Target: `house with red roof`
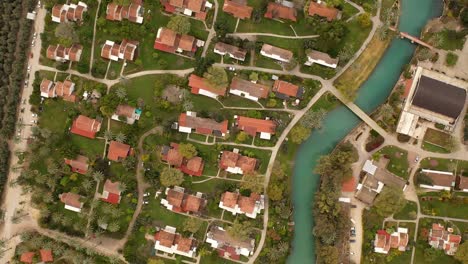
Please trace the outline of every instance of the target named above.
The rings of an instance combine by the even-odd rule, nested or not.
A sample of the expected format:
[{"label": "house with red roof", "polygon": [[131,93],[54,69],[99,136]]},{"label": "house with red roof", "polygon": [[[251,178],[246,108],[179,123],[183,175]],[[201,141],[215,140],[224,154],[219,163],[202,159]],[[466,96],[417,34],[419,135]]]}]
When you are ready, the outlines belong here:
[{"label": "house with red roof", "polygon": [[42,249],[38,252],[40,253],[41,260],[43,263],[52,262],[54,261],[52,250],[48,249]]},{"label": "house with red roof", "polygon": [[246,174],[253,173],[256,169],[258,164],[258,160],[254,158],[249,157],[239,154],[239,149],[233,149],[233,151],[229,151],[225,150],[221,152],[221,158],[219,163],[219,167],[224,170],[230,173],[237,174]]},{"label": "house with red roof", "polygon": [[255,247],[255,239],[250,238],[244,239],[240,239],[232,237],[226,230],[219,226],[213,225],[210,229],[206,236],[206,242],[213,248],[217,249],[219,257],[236,260],[240,260],[240,255],[247,257],[253,255]]},{"label": "house with red roof", "polygon": [[132,40],[123,39],[121,43],[119,44],[115,42],[107,39],[105,43],[102,47],[101,52],[101,58],[108,59],[113,61],[117,61],[120,59],[131,61],[134,61],[136,56],[137,50],[139,43],[138,41]]},{"label": "house with red roof", "polygon": [[281,20],[289,20],[295,22],[297,21],[297,12],[295,8],[291,6],[283,5],[284,1],[283,3],[272,2],[268,2],[267,10],[264,16],[265,18]]},{"label": "house with red roof", "polygon": [[68,79],[63,82],[59,81],[55,83],[47,79],[43,79],[40,85],[41,97],[46,98],[54,98],[58,97],[62,98],[66,101],[72,102],[76,102],[77,98],[73,93],[75,88],[75,83],[72,82]]},{"label": "house with red roof", "polygon": [[313,0],[310,3],[308,10],[308,14],[311,16],[315,16],[316,15],[320,17],[324,18],[328,21],[332,21],[340,18],[341,16],[341,12],[337,9],[336,8],[327,6],[325,2],[324,4],[321,0],[317,0],[317,2],[313,2],[315,1]]},{"label": "house with red roof", "polygon": [[275,134],[276,126],[278,125],[274,121],[267,118],[266,120],[261,119],[251,118],[243,116],[239,116],[235,115],[234,117],[235,121],[235,125],[241,130],[245,132],[255,138],[258,132],[261,139],[271,140],[271,136]]},{"label": "house with red roof", "polygon": [[204,166],[204,162],[202,158],[197,156],[193,157],[189,159],[185,158],[179,151],[179,144],[175,143],[171,143],[170,146],[163,146],[161,153],[161,160],[166,162],[170,165],[176,168],[186,174],[193,176],[201,176],[203,172]]},{"label": "house with red roof", "polygon": [[158,30],[154,45],[154,49],[170,53],[177,54],[183,54],[187,56],[194,56],[198,48],[204,46],[205,42],[194,37],[189,35],[184,34],[180,34],[170,29],[161,26]]},{"label": "house with red roof", "polygon": [[33,252],[23,252],[25,253],[21,254],[20,258],[20,262],[27,263],[33,263],[33,259],[35,255],[35,253]]},{"label": "house with red roof", "polygon": [[142,112],[142,110],[131,106],[129,105],[124,105],[122,104],[117,106],[116,110],[112,116],[111,118],[112,120],[125,122],[130,125],[134,124],[136,120],[139,120]]},{"label": "house with red roof", "polygon": [[189,84],[188,84],[191,89],[191,93],[194,94],[198,94],[210,97],[211,98],[217,98],[220,96],[225,96],[227,87],[217,87],[209,83],[209,81],[205,78],[200,77],[192,73],[189,77]]},{"label": "house with red roof", "polygon": [[294,53],[290,51],[285,49],[273,46],[269,44],[263,44],[260,54],[266,57],[276,60],[286,63],[289,63],[293,58]]},{"label": "house with red roof", "polygon": [[111,180],[107,179],[104,184],[102,196],[101,194],[101,200],[112,204],[119,204],[121,199],[121,193],[120,182],[112,182]]},{"label": "house with red roof", "polygon": [[223,122],[218,122],[215,120],[208,118],[197,117],[197,113],[195,112],[188,111],[185,113],[181,113],[179,117],[178,122],[176,125],[176,129],[180,132],[186,133],[190,133],[194,132],[199,134],[215,136],[216,137],[225,137],[228,132],[229,134],[228,127],[228,120],[222,121]]},{"label": "house with red roof", "polygon": [[397,249],[400,251],[406,251],[406,247],[409,241],[408,230],[407,228],[398,228],[397,231],[390,234],[385,230],[378,230],[374,242],[374,252],[378,253],[387,254],[391,248]]},{"label": "house with red roof", "polygon": [[56,45],[49,45],[46,51],[46,57],[49,59],[62,62],[73,61],[71,62],[76,62],[80,61],[81,55],[83,50],[83,46],[79,44],[73,44],[72,46],[68,47],[63,46],[60,44]]},{"label": "house with red roof", "polygon": [[176,212],[183,213],[187,213],[200,214],[207,204],[207,200],[203,198],[203,193],[198,192],[194,195],[187,193],[184,188],[178,186],[174,186],[174,188],[166,188],[165,193],[166,197],[161,199],[161,204],[169,210]]},{"label": "house with red roof", "polygon": [[223,11],[234,16],[235,17],[239,19],[250,19],[252,14],[253,8],[253,7],[247,5],[247,1],[245,0],[226,0],[224,3],[223,7]]},{"label": "house with red roof", "polygon": [[175,254],[191,258],[194,258],[196,254],[196,240],[192,238],[187,238],[176,232],[176,227],[166,226],[165,229],[161,230],[156,233],[154,237],[156,242],[154,248],[157,251],[161,251],[170,254]]},{"label": "house with red roof", "polygon": [[459,190],[463,191],[464,192],[468,192],[468,177],[467,177],[460,175],[459,177],[458,175],[457,185]]},{"label": "house with red roof", "polygon": [[116,141],[111,141],[110,144],[107,156],[108,159],[112,161],[121,161],[125,159],[130,155],[131,155],[132,149],[129,145]]},{"label": "house with red roof", "polygon": [[421,174],[425,176],[430,182],[425,182],[424,184],[420,184],[418,185],[422,188],[436,190],[444,190],[448,191],[453,190],[451,189],[455,187],[456,181],[456,176],[451,172],[439,171],[427,169],[422,169]]},{"label": "house with red roof", "polygon": [[453,234],[453,229],[449,228],[445,229],[445,227],[438,223],[433,223],[431,229],[429,233],[428,241],[430,246],[435,249],[444,250],[445,254],[450,255],[455,255],[456,252],[461,242],[462,236]]},{"label": "house with red roof", "polygon": [[131,22],[141,24],[143,23],[144,16],[144,10],[142,4],[142,0],[133,0],[130,4],[125,6],[116,4],[112,2],[107,5],[106,14],[106,19],[112,21],[122,21],[124,18]]},{"label": "house with red roof", "polygon": [[71,128],[70,132],[74,134],[82,136],[93,139],[95,138],[97,132],[99,132],[101,127],[101,122],[95,119],[92,119],[88,117],[81,115],[79,115],[74,121]]},{"label": "house with red roof", "polygon": [[219,205],[219,207],[226,211],[230,212],[234,215],[239,214],[245,214],[247,217],[255,219],[257,215],[261,213],[264,208],[264,195],[260,195],[255,193],[251,193],[249,197],[241,195],[238,191],[232,192],[227,191],[221,195],[221,199]]},{"label": "house with red roof", "polygon": [[63,193],[59,195],[61,202],[65,204],[65,209],[80,213],[83,206],[83,202],[79,201],[83,198],[79,195],[74,193],[69,192],[67,193]]},{"label": "house with red roof", "polygon": [[71,171],[74,172],[85,175],[88,171],[89,167],[88,161],[89,161],[87,157],[80,155],[79,155],[74,159],[68,159],[66,158],[64,159],[65,163],[71,167]]},{"label": "house with red roof", "polygon": [[52,21],[58,23],[73,22],[82,21],[84,12],[86,12],[88,7],[84,2],[79,1],[77,4],[57,4],[53,6],[51,13]]},{"label": "house with red roof", "polygon": [[278,98],[285,100],[289,100],[291,98],[295,98],[302,99],[304,92],[304,88],[294,84],[284,81],[280,80],[276,80],[274,83],[272,90]]},{"label": "house with red roof", "polygon": [[229,93],[246,98],[253,101],[258,101],[259,99],[263,99],[268,98],[269,90],[270,92],[270,87],[250,81],[236,77],[234,77],[231,82],[230,87]]},{"label": "house with red roof", "polygon": [[213,4],[205,0],[160,0],[162,5],[164,6],[164,11],[168,13],[175,13],[195,18],[196,19],[204,21],[206,18],[208,10],[213,7]]}]

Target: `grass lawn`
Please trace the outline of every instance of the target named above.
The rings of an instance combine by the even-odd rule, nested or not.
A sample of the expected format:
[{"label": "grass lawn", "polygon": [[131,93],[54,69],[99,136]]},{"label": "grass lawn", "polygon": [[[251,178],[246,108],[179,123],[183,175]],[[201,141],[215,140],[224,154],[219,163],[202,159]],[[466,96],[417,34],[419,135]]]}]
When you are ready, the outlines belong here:
[{"label": "grass lawn", "polygon": [[223,0],[218,0],[218,7],[217,22],[218,24],[221,20],[226,26],[226,30],[228,33],[232,33],[234,32],[237,21],[237,18],[236,18],[229,14],[222,11],[223,6],[225,1]]},{"label": "grass lawn", "polygon": [[331,68],[314,63],[310,66],[302,65],[300,67],[300,71],[303,73],[305,73],[319,76],[325,79],[329,79],[336,75],[337,72],[336,69]]},{"label": "grass lawn", "polygon": [[409,213],[414,212],[416,216],[417,212],[417,206],[416,202],[407,200],[405,206],[398,212],[397,212],[393,215],[394,219],[405,220],[413,220],[416,218],[409,215],[411,214]]},{"label": "grass lawn", "polygon": [[209,264],[233,264],[238,262],[236,262],[230,261],[230,260],[219,257],[217,251],[213,251],[213,253],[212,254],[208,254],[204,256],[201,257],[201,259],[200,263]]},{"label": "grass lawn", "polygon": [[113,80],[117,79],[120,75],[121,70],[123,66],[123,61],[115,62],[116,61],[111,61],[110,64],[109,70],[108,70],[106,78],[112,80]]},{"label": "grass lawn", "polygon": [[428,143],[423,148],[429,151],[445,153],[449,153],[452,145],[453,140],[451,136],[451,135],[441,131],[429,128],[428,128],[425,134],[423,139],[424,143]]},{"label": "grass lawn", "polygon": [[103,154],[105,141],[103,140],[95,139],[91,139],[76,135],[71,134],[71,138],[72,142],[79,147],[79,148],[86,156],[91,157],[102,157]]},{"label": "grass lawn", "polygon": [[379,153],[380,153],[390,160],[388,164],[386,169],[392,173],[405,179],[409,179],[409,165],[407,155],[407,151],[406,151],[394,146],[387,146],[380,150],[379,149]]},{"label": "grass lawn", "polygon": [[339,105],[339,103],[338,99],[328,92],[327,92],[321,96],[310,109],[312,111],[316,111],[320,109],[325,109],[323,110],[329,111],[333,109],[337,106]]},{"label": "grass lawn", "polygon": [[351,17],[359,12],[359,10],[357,9],[352,5],[347,2],[345,2],[343,6],[342,15],[341,20],[345,21]]},{"label": "grass lawn", "polygon": [[74,104],[69,102],[64,101],[60,99],[52,99],[50,100],[45,100],[43,104],[43,111],[40,115],[39,122],[41,128],[46,128],[53,133],[64,133],[68,128],[71,124],[72,120],[69,120],[68,115],[69,111],[75,108]]},{"label": "grass lawn", "polygon": [[428,151],[438,153],[449,153],[451,152],[444,148],[427,142],[423,142],[421,148]]},{"label": "grass lawn", "polygon": [[246,107],[257,108],[261,107],[257,102],[244,98],[240,96],[233,95],[229,95],[226,97],[224,97],[220,100],[225,106],[230,107]]},{"label": "grass lawn", "polygon": [[219,104],[219,102],[213,99],[206,96],[200,95],[189,94],[188,98],[193,104],[193,108],[198,112],[204,111],[211,112],[216,112],[223,107]]},{"label": "grass lawn", "polygon": [[267,68],[271,69],[282,70],[282,66],[275,60],[268,58],[264,56],[260,55],[260,53],[256,53],[254,61],[254,65],[257,67]]},{"label": "grass lawn", "polygon": [[[343,93],[352,98],[354,97],[357,90],[360,86],[368,77],[375,67],[384,53],[392,39],[390,36],[385,41],[381,41],[377,33],[372,39],[364,51],[354,63],[352,67],[350,67],[334,81],[334,85]],[[350,34],[346,35],[344,42],[348,42],[356,49],[358,49],[365,38],[356,37],[363,34],[363,32],[366,37],[369,33],[364,31],[357,23],[355,26],[350,26]],[[361,42],[357,42],[358,38]],[[349,38],[349,40],[345,39]]]},{"label": "grass lawn", "polygon": [[450,217],[455,218],[468,219],[468,197],[460,194],[454,193],[450,199],[441,198],[441,192],[426,192],[428,193],[419,194],[420,205],[421,207],[421,212],[424,214],[438,216]]}]

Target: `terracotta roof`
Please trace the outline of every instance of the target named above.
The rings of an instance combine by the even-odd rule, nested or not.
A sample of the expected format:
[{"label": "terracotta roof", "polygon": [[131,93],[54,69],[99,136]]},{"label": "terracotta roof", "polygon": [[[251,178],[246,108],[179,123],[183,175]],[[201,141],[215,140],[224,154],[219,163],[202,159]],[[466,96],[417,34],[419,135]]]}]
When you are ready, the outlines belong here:
[{"label": "terracotta roof", "polygon": [[179,117],[179,124],[180,126],[189,127],[196,130],[199,133],[207,134],[211,134],[215,131],[219,131],[222,133],[226,133],[228,130],[228,121],[226,120],[220,123],[219,123],[212,119],[199,117],[189,116],[185,113],[182,113]]},{"label": "terracotta roof", "polygon": [[203,159],[200,157],[194,157],[190,159],[187,162],[186,166],[188,170],[193,171],[199,171],[199,169],[203,167]]},{"label": "terracotta roof", "polygon": [[176,39],[177,37],[177,33],[174,31],[170,29],[166,28],[161,28],[160,35],[157,41],[165,45],[170,46],[175,46]]},{"label": "terracotta roof", "polygon": [[[49,89],[53,87],[53,82],[47,79],[44,79],[41,81],[40,88],[41,93],[48,93],[52,92],[50,90],[54,91],[52,90],[54,89]],[[50,93],[49,96],[50,97],[51,97]]]},{"label": "terracotta roof", "polygon": [[299,89],[299,86],[293,84],[285,81],[280,80],[276,80],[273,86],[273,91],[276,92],[289,96],[293,97],[297,97]]},{"label": "terracotta roof", "polygon": [[189,77],[189,84],[188,84],[192,89],[192,93],[197,94],[200,89],[206,90],[221,96],[225,95],[227,87],[221,87],[217,88],[210,84],[207,79],[198,76],[192,73]]},{"label": "terracotta roof", "polygon": [[221,202],[223,202],[223,205],[227,207],[234,208],[237,203],[239,196],[240,196],[239,193],[235,192],[229,192],[227,191],[221,195]]},{"label": "terracotta roof", "polygon": [[177,244],[177,250],[184,252],[189,252],[192,248],[194,243],[194,239],[190,238],[187,238],[183,237],[179,234],[177,234],[175,239],[174,244]]},{"label": "terracotta roof", "polygon": [[62,96],[67,96],[71,95],[72,91],[72,86],[73,88],[74,83],[69,80],[65,80],[64,82],[56,82],[55,87],[55,91],[57,96],[64,97]]},{"label": "terracotta roof", "polygon": [[256,203],[258,200],[257,196],[246,197],[244,196],[240,196],[238,200],[238,204],[241,211],[248,214],[251,214],[254,210]]},{"label": "terracotta roof", "polygon": [[116,109],[115,114],[119,116],[124,116],[128,118],[132,118],[134,113],[135,113],[136,108],[128,105],[124,105],[120,104],[122,105],[118,105]]},{"label": "terracotta roof", "polygon": [[53,6],[52,11],[52,16],[55,17],[61,17],[61,12],[63,5],[61,4],[57,4]]},{"label": "terracotta roof", "polygon": [[21,262],[26,263],[32,263],[33,259],[33,258],[35,254],[34,252],[26,252],[22,254],[21,253],[20,260]]},{"label": "terracotta roof", "polygon": [[352,177],[348,180],[343,182],[342,185],[342,191],[345,192],[353,192],[356,188],[356,179],[353,177]]},{"label": "terracotta roof", "polygon": [[181,192],[174,189],[169,189],[167,193],[166,199],[168,200],[169,204],[175,207],[179,207],[178,208],[182,207],[182,205],[184,198],[185,195],[184,192]]},{"label": "terracotta roof", "polygon": [[178,47],[183,50],[188,51],[192,51],[195,41],[195,37],[188,35],[182,34],[180,40],[179,45]]},{"label": "terracotta roof", "polygon": [[130,145],[125,144],[117,141],[111,141],[110,144],[107,157],[110,160],[114,161],[118,161],[122,159],[125,159],[129,154],[131,148]]},{"label": "terracotta roof", "polygon": [[39,252],[41,257],[41,261],[44,262],[53,262],[54,259],[53,258],[52,250],[45,249],[41,249]]},{"label": "terracotta roof", "polygon": [[289,61],[290,60],[293,58],[293,52],[292,52],[288,50],[273,46],[268,44],[264,44],[261,50],[267,54],[276,55],[284,59]]},{"label": "terracotta roof", "polygon": [[55,45],[49,45],[47,49],[46,55],[48,59],[55,59],[55,57],[57,46]]},{"label": "terracotta roof", "polygon": [[227,44],[222,42],[217,42],[214,49],[219,51],[223,53],[227,53],[230,54],[236,58],[243,60],[245,59],[247,52],[247,51],[240,48],[236,46]]},{"label": "terracotta roof", "polygon": [[71,160],[72,159],[65,159],[65,162],[66,164],[71,166],[73,172],[77,172],[85,175],[89,167],[88,160],[88,158],[84,156],[80,155],[78,155],[75,159]]},{"label": "terracotta roof", "polygon": [[116,20],[120,21],[122,19],[120,13],[122,9],[122,6],[118,5],[115,3],[112,2],[108,4],[106,10],[106,19],[111,20]]},{"label": "terracotta roof", "polygon": [[102,48],[101,51],[101,57],[105,58],[106,59],[110,59],[111,57],[111,51],[113,47],[114,46],[107,43],[105,43]]},{"label": "terracotta roof", "polygon": [[255,137],[256,133],[258,133],[262,132],[267,133],[274,134],[276,129],[276,124],[275,122],[271,120],[267,120],[251,118],[242,116],[238,116],[237,119],[237,126],[242,130],[251,135]]},{"label": "terracotta roof", "polygon": [[176,234],[168,232],[164,230],[161,230],[155,234],[155,240],[160,242],[159,243],[163,246],[166,247],[171,247],[173,246],[176,235]]},{"label": "terracotta roof", "polygon": [[100,122],[94,119],[81,115],[79,115],[74,121],[72,125],[71,132],[71,133],[79,135],[90,138],[95,138],[95,134],[100,130],[101,124]]},{"label": "terracotta roof", "polygon": [[75,11],[74,16],[74,20],[82,20],[84,11],[84,7],[79,5],[78,5]]},{"label": "terracotta roof", "polygon": [[459,181],[458,188],[461,189],[468,189],[468,177],[460,176],[459,177]]},{"label": "terracotta roof", "polygon": [[311,1],[308,11],[308,12],[310,16],[317,15],[323,17],[324,17],[329,21],[335,20],[338,17],[339,11],[338,9],[332,7],[328,7],[324,4],[320,4],[313,1]]},{"label": "terracotta roof", "polygon": [[269,90],[270,88],[268,86],[259,84],[253,83],[250,81],[242,79],[238,77],[234,77],[230,85],[230,89],[239,90],[248,93],[253,96],[259,98],[267,98],[268,96]]},{"label": "terracotta roof", "polygon": [[285,19],[290,20],[295,22],[297,20],[296,15],[296,11],[294,8],[285,6],[278,3],[273,2],[269,2],[267,8],[267,10],[264,16],[267,18],[274,19]]},{"label": "terracotta roof", "polygon": [[58,44],[55,52],[56,52],[55,54],[57,57],[64,58],[66,53],[66,48],[63,46],[59,44],[59,46]]},{"label": "terracotta roof", "polygon": [[241,168],[244,173],[254,172],[257,164],[257,159],[248,157],[229,151],[223,151],[221,156],[220,163],[220,167],[224,169],[225,169],[229,167],[237,167]]},{"label": "terracotta roof", "polygon": [[70,47],[69,52],[69,57],[70,61],[72,61],[76,62],[80,60],[83,47],[83,46],[78,44],[74,44]]},{"label": "terracotta roof", "polygon": [[456,178],[456,176],[454,175],[445,174],[441,173],[437,173],[436,171],[432,172],[423,172],[426,176],[427,177],[431,179],[433,185],[435,185],[447,187],[453,187],[453,183],[455,182]]},{"label": "terracotta roof", "polygon": [[138,18],[138,17],[142,16],[139,14],[139,10],[141,10],[142,6],[140,4],[132,3],[131,5],[130,3],[128,14],[128,20],[132,22],[137,22]]},{"label": "terracotta roof", "polygon": [[312,50],[307,53],[307,56],[311,58],[316,60],[320,60],[324,61],[329,64],[338,64],[339,60],[338,58],[334,58],[330,57],[330,55],[326,53],[315,50]]},{"label": "terracotta roof", "polygon": [[104,184],[103,191],[107,191],[107,192],[120,195],[121,194],[120,187],[120,182],[116,181],[117,182],[112,182],[111,180],[107,179]]},{"label": "terracotta roof", "polygon": [[200,211],[204,203],[204,199],[191,195],[185,195],[185,199],[183,201],[182,206],[182,210],[186,212],[194,212],[196,213]]},{"label": "terracotta roof", "polygon": [[81,196],[77,194],[69,192],[67,193],[62,193],[60,196],[60,198],[61,202],[67,205],[77,208],[82,208],[82,202],[80,202],[80,200]]},{"label": "terracotta roof", "polygon": [[411,90],[412,85],[413,81],[413,79],[409,79],[405,80],[405,88],[403,96],[403,98],[407,98]]},{"label": "terracotta roof", "polygon": [[226,0],[223,6],[223,11],[232,15],[237,18],[243,19],[250,18],[253,10],[253,7],[247,6],[244,0],[243,2],[245,3],[238,3],[242,1],[232,1]]},{"label": "terracotta roof", "polygon": [[176,7],[183,7],[184,5],[184,0],[169,0],[169,4]]},{"label": "terracotta roof", "polygon": [[202,11],[203,6],[205,2],[205,0],[186,0],[187,8],[188,9],[194,12],[198,12]]},{"label": "terracotta roof", "polygon": [[166,159],[166,160],[169,164],[173,166],[180,167],[182,164],[184,158],[183,157],[178,150],[178,149],[171,148],[168,152]]}]

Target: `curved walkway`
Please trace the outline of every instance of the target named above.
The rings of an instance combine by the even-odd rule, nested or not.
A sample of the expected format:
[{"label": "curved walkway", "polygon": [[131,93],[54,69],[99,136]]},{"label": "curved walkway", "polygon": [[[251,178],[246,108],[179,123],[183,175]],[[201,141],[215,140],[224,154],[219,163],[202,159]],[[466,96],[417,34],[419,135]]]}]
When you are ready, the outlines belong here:
[{"label": "curved walkway", "polygon": [[274,37],[278,38],[291,39],[302,39],[317,38],[321,36],[319,35],[311,35],[297,36],[283,35],[268,33],[228,33],[230,34],[226,34],[226,36],[238,37],[242,38],[243,37],[262,36]]},{"label": "curved walkway", "polygon": [[359,15],[365,12],[363,8],[357,4],[349,0],[346,0],[344,1],[351,5],[355,8],[358,9],[358,13],[355,14],[346,20],[346,22],[348,22],[352,20]]},{"label": "curved walkway", "polygon": [[[216,32],[214,28],[215,23],[217,18],[218,12],[218,1],[216,0],[214,0],[214,15],[212,25],[209,31],[209,33],[206,41],[205,42],[205,43],[201,57],[205,57],[208,49],[210,45],[211,41],[214,36],[216,36]],[[205,25],[206,27],[206,24]]]}]

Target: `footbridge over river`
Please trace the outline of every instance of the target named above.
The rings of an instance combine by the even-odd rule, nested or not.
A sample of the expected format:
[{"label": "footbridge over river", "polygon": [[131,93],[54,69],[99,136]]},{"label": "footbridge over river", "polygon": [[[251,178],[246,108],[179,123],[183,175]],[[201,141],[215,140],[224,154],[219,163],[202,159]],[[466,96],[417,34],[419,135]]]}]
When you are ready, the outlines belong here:
[{"label": "footbridge over river", "polygon": [[401,38],[405,38],[410,40],[412,44],[413,43],[416,43],[420,45],[430,49],[432,50],[436,49],[433,46],[423,41],[417,37],[415,37],[406,32],[400,32],[394,27],[389,27],[389,29],[393,31],[398,33],[399,34]]}]

